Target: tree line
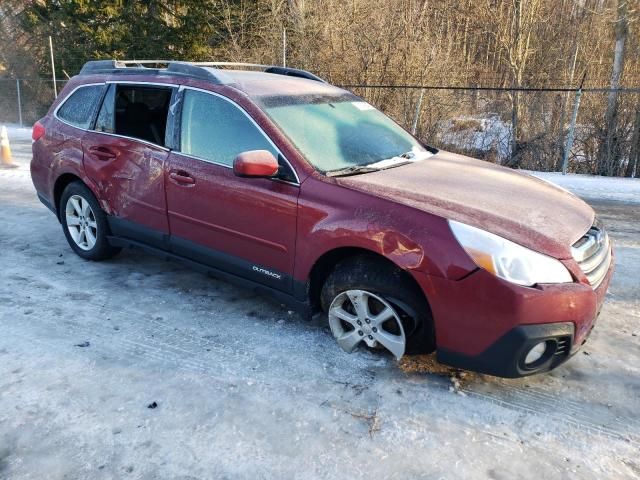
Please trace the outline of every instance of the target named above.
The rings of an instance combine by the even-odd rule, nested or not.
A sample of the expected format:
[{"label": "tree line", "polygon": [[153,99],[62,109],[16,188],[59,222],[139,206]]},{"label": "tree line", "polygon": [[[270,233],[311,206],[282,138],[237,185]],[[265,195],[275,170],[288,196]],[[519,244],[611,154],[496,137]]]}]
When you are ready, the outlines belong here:
[{"label": "tree line", "polygon": [[[86,60],[98,58],[220,60],[287,65],[308,69],[334,83],[354,85],[416,85],[470,87],[576,87],[584,76],[586,87],[608,88],[607,92],[585,94],[580,107],[571,164],[572,171],[611,175],[638,175],[640,151],[640,6],[630,0],[77,0],[4,0],[0,9],[0,76],[19,78],[51,75],[47,37],[52,36],[57,71],[68,76],[76,74]],[[420,90],[363,87],[353,89],[407,127],[419,116],[416,133],[426,141],[515,167],[559,169],[574,102],[572,92],[529,92],[516,90],[482,93],[476,91],[428,90],[420,104]],[[494,148],[483,148],[484,141],[500,144]],[[472,139],[461,143],[458,133]]]}]

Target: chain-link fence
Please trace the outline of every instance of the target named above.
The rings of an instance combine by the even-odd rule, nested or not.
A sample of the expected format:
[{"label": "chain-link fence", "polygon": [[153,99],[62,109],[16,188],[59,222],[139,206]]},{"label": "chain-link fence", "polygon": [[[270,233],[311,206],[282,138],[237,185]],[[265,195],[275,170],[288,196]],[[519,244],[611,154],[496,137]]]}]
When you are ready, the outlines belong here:
[{"label": "chain-link fence", "polygon": [[[55,97],[53,83],[52,79],[0,79],[0,123],[4,123],[21,124],[25,126],[30,126],[45,114]],[[58,92],[64,87],[66,80],[56,80]]]},{"label": "chain-link fence", "polygon": [[[509,166],[547,171],[556,171],[562,168],[563,155],[572,124],[572,115],[576,105],[576,89],[519,89],[394,86],[372,85],[347,85],[348,88],[382,110],[426,142],[441,148]],[[573,135],[574,140],[568,156],[568,171],[580,173],[605,173],[609,175],[624,175],[630,162],[637,162],[637,131],[640,127],[640,89],[627,89],[618,91],[618,108],[614,135],[615,147],[604,172],[599,150],[605,135],[604,121],[609,91],[605,89],[585,89],[582,93]],[[0,123],[20,123],[29,126],[46,113],[54,98],[53,82],[49,79],[0,79]],[[58,80],[57,87],[60,92],[66,80]],[[632,169],[638,175],[640,169],[638,165]]]}]

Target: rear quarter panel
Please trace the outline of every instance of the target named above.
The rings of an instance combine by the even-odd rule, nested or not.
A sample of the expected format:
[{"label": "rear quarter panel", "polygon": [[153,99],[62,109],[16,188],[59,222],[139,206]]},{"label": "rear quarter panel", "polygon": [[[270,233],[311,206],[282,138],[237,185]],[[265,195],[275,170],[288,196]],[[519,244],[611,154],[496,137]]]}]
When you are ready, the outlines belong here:
[{"label": "rear quarter panel", "polygon": [[82,179],[95,192],[95,185],[84,175],[83,162],[83,154],[81,142],[84,131],[65,124],[56,119],[51,115],[41,121],[45,127],[47,134],[33,144],[33,159],[31,165],[32,179],[37,192],[53,203],[54,197],[54,187],[57,179],[64,174],[72,174]]},{"label": "rear quarter panel", "polygon": [[84,80],[74,76],[65,86],[49,109],[48,114],[39,121],[45,128],[45,135],[32,144],[31,176],[36,191],[53,205],[54,199],[54,189],[57,179],[66,174],[72,174],[82,179],[95,194],[96,192],[95,184],[84,175],[82,146],[81,141],[84,134],[84,130],[65,124],[53,115],[57,108],[77,86],[87,83],[98,83],[104,81],[104,77],[91,77]]}]

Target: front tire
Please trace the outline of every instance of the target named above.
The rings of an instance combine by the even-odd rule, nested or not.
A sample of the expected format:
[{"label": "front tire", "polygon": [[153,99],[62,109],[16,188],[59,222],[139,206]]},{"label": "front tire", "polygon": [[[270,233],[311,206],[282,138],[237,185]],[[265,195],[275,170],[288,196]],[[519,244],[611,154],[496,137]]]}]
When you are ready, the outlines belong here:
[{"label": "front tire", "polygon": [[435,336],[430,308],[420,289],[403,270],[381,259],[368,255],[360,255],[340,262],[326,280],[321,292],[321,306],[328,315],[332,332],[341,347],[348,352],[352,351],[359,345],[384,347],[398,359],[404,354],[431,353],[435,348]]},{"label": "front tire", "polygon": [[98,261],[110,258],[119,252],[119,248],[112,247],[107,240],[109,229],[106,216],[92,192],[81,182],[72,182],[63,191],[59,207],[59,216],[65,236],[70,246],[78,256],[88,260]]}]

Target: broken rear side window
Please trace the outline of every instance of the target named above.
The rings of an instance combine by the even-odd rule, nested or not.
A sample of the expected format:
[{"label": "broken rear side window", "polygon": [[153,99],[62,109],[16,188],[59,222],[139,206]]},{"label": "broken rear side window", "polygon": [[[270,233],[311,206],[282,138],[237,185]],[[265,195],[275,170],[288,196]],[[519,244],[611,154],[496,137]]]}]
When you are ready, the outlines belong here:
[{"label": "broken rear side window", "polygon": [[120,85],[112,84],[106,96],[98,116],[95,129],[102,132],[111,133],[142,140],[159,145],[165,146],[165,136],[168,112],[172,91],[171,87],[158,87],[131,85]]}]

